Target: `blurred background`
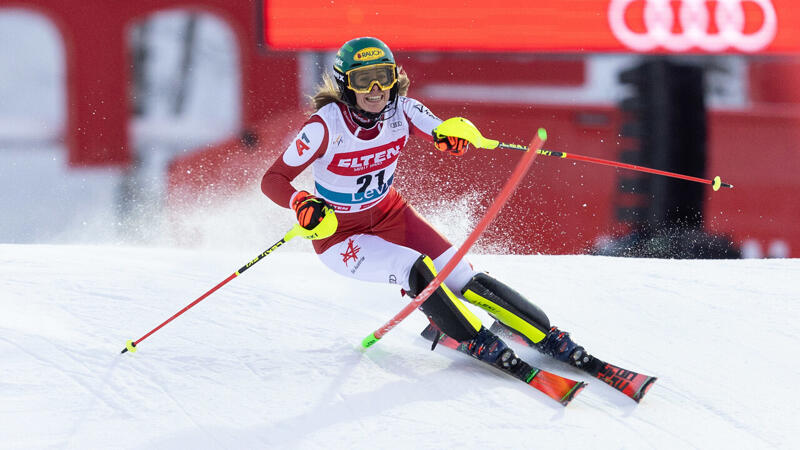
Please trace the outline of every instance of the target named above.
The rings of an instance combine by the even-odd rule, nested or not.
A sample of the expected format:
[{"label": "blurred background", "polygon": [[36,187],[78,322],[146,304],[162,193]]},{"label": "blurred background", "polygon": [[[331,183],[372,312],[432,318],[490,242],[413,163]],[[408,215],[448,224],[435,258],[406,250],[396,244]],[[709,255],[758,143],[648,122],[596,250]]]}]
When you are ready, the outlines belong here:
[{"label": "blurred background", "polygon": [[[309,114],[308,99],[342,42],[367,34],[385,41],[413,82],[409,93],[442,118],[462,116],[474,122],[485,136],[526,145],[540,125],[548,130],[546,148],[655,168],[707,179],[717,176],[736,187],[715,192],[708,185],[597,165],[540,156],[509,204],[479,242],[478,251],[493,253],[591,254],[686,258],[800,257],[800,14],[790,0],[593,0],[507,1],[501,10],[481,1],[395,2],[252,0],[0,1],[0,243],[77,243],[202,246],[258,248],[279,238],[292,225],[292,214],[262,196],[259,184],[264,171],[285,148]],[[417,208],[456,243],[466,237],[499,190],[520,155],[509,151],[470,150],[463,158],[444,157],[428,143],[411,141],[404,151],[395,183]],[[311,189],[309,177],[300,176],[294,186]]]}]

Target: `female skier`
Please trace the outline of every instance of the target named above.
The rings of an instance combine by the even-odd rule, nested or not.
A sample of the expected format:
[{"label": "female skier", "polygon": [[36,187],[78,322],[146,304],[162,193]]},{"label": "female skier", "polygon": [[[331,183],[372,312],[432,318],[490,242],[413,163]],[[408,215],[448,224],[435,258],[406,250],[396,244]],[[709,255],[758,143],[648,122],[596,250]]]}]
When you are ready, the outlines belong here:
[{"label": "female skier", "polygon": [[[456,252],[452,244],[419,215],[392,186],[397,160],[410,135],[433,141],[436,149],[456,155],[462,155],[470,143],[460,138],[440,135],[434,130],[442,121],[418,101],[406,96],[410,82],[404,71],[398,69],[390,49],[377,38],[361,37],[345,43],[337,53],[333,67],[333,81],[327,73],[312,100],[315,111],[280,157],[275,160],[262,179],[262,192],[278,205],[293,209],[300,225],[311,232],[314,249],[324,264],[337,273],[364,281],[395,283],[413,298],[420,293]],[[484,309],[502,324],[524,336],[540,351],[578,367],[591,363],[593,358],[571,341],[568,334],[550,326],[548,316],[520,294],[487,274],[475,271],[467,261],[462,259],[445,282],[419,307],[441,332],[467,345],[473,356],[514,373],[525,370],[525,364],[462,303],[461,298]],[[290,182],[311,165],[315,186],[314,193],[295,189]]]}]

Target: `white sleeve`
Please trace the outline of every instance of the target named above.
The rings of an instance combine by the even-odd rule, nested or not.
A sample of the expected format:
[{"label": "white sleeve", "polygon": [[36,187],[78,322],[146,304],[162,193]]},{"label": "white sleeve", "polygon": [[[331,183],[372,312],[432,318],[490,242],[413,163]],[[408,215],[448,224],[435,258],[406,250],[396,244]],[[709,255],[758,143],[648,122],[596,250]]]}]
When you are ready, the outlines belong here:
[{"label": "white sleeve", "polygon": [[426,136],[432,139],[431,133],[433,129],[443,122],[420,102],[414,99],[405,97],[401,97],[403,111],[409,122],[412,134],[417,134],[421,136]]}]

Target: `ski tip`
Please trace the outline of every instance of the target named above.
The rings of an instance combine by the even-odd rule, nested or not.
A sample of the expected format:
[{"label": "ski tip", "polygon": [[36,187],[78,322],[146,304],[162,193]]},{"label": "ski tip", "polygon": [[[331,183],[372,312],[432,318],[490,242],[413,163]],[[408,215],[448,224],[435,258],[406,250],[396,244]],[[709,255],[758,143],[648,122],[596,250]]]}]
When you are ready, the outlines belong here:
[{"label": "ski tip", "polygon": [[574,387],[559,401],[564,406],[566,406],[589,384],[581,381],[576,383]]},{"label": "ski tip", "polygon": [[639,403],[653,385],[657,379],[657,377],[649,377],[642,385],[635,395],[631,398],[638,403]]}]

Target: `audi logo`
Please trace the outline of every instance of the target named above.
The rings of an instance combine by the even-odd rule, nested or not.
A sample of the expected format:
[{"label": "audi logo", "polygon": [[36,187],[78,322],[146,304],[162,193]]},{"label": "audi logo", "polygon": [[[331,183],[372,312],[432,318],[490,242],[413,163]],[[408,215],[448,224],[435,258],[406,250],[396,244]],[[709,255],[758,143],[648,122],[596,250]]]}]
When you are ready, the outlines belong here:
[{"label": "audi logo", "polygon": [[[673,32],[676,19],[670,0],[611,0],[608,11],[608,17],[611,30],[616,38],[631,49],[644,52],[660,47],[673,52],[682,52],[695,48],[711,52],[717,52],[732,48],[745,52],[755,52],[763,49],[771,43],[777,33],[777,21],[776,12],[771,0],[715,0],[716,8],[713,19],[719,32],[709,33],[710,18],[708,0],[681,0],[678,9],[678,23],[682,31],[678,33]],[[644,1],[643,21],[645,32],[632,32],[625,19],[629,6],[638,1]],[[763,22],[757,31],[744,33],[746,18],[743,3],[750,2],[758,6],[762,12]]]}]

